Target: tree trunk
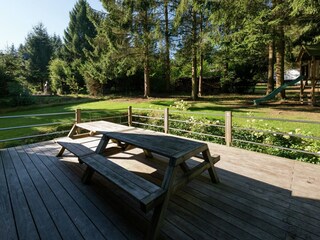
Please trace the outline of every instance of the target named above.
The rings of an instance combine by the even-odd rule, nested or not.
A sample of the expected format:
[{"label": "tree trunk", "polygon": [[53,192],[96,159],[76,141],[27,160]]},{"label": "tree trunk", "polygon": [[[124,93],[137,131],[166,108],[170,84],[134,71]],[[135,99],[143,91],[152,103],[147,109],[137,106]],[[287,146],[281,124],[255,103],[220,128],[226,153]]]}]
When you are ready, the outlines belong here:
[{"label": "tree trunk", "polygon": [[267,94],[271,93],[274,89],[274,43],[272,40],[269,44],[268,51],[268,77],[267,86],[267,90],[266,94]]},{"label": "tree trunk", "polygon": [[150,66],[149,59],[149,38],[148,33],[149,35],[148,20],[148,14],[147,9],[144,9],[143,31],[144,33],[144,97],[146,98],[150,96],[150,79],[149,64]]},{"label": "tree trunk", "polygon": [[203,75],[203,59],[204,59],[202,42],[203,38],[203,15],[201,12],[200,19],[200,68],[199,79],[199,83],[198,96],[201,97],[202,95],[202,91]]},{"label": "tree trunk", "polygon": [[[283,26],[279,26],[278,29],[278,35],[276,53],[276,83],[277,87],[279,87],[284,84],[284,58],[285,50],[284,31]],[[282,92],[281,90],[280,97],[281,99],[285,99],[285,90],[283,90]]]},{"label": "tree trunk", "polygon": [[192,87],[191,98],[194,100],[196,100],[198,95],[197,92],[198,88],[197,79],[197,40],[197,32],[196,11],[193,7],[192,13],[192,17],[193,21],[192,22]]},{"label": "tree trunk", "polygon": [[170,66],[170,49],[169,30],[169,26],[168,7],[168,0],[164,0],[164,5],[165,23],[165,77],[166,87],[167,93],[170,89],[170,71],[171,73]]},{"label": "tree trunk", "polygon": [[147,98],[150,96],[150,81],[149,74],[150,76],[149,69],[149,59],[148,54],[146,51],[144,62],[144,97]]}]

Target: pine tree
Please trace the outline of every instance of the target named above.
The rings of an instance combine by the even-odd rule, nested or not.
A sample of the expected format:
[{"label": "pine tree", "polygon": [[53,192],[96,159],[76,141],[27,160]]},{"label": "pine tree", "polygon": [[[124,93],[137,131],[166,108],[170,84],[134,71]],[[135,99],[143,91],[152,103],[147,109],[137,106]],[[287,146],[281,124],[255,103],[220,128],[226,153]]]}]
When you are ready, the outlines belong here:
[{"label": "pine tree", "polygon": [[35,86],[33,87],[40,89],[42,93],[44,90],[44,83],[49,80],[48,65],[53,53],[53,48],[50,37],[48,34],[46,29],[42,23],[40,23],[33,28],[33,32],[29,33],[26,39],[25,44],[23,48],[23,51],[29,62],[29,76],[28,81]]},{"label": "pine tree", "polygon": [[72,61],[75,59],[80,59],[83,61],[85,58],[85,50],[92,50],[92,49],[88,41],[96,36],[96,30],[94,25],[88,16],[89,12],[92,11],[86,0],[78,0],[73,9],[69,14],[70,18],[69,24],[67,28],[64,33],[65,58]]},{"label": "pine tree", "polygon": [[169,19],[169,0],[164,0],[163,6],[164,8],[164,14],[165,28],[164,32],[165,38],[165,65],[164,63],[165,69],[165,77],[166,87],[166,91],[169,91],[170,87],[170,81],[171,75],[170,77],[171,71],[170,52],[170,38]]},{"label": "pine tree", "polygon": [[144,75],[144,97],[150,96],[150,62],[154,53],[156,34],[155,28],[156,25],[154,20],[155,16],[155,1],[140,0],[138,1],[128,0],[120,1],[104,0],[102,2],[107,14],[106,18],[102,21],[101,26],[98,31],[99,33],[92,45],[97,47],[98,42],[105,41],[106,45],[102,53],[103,57],[108,56],[107,62],[104,64],[105,68],[109,68],[110,72],[116,75],[123,73],[130,75],[136,73],[139,69],[143,69]]},{"label": "pine tree", "polygon": [[69,13],[70,19],[68,27],[64,32],[64,42],[63,59],[70,63],[71,71],[68,82],[72,83],[72,89],[80,91],[80,90],[85,88],[85,85],[83,77],[80,72],[81,71],[81,67],[84,63],[86,59],[86,51],[93,51],[92,47],[89,42],[95,37],[97,33],[95,27],[93,23],[89,18],[89,16],[93,11],[89,5],[86,0],[78,0],[70,14]]},{"label": "pine tree", "polygon": [[198,2],[197,0],[190,1],[184,0],[179,3],[176,14],[175,26],[180,29],[180,33],[184,34],[182,42],[184,50],[189,50],[189,56],[191,56],[191,98],[195,101],[198,97],[198,90],[199,88],[197,75],[198,67],[197,56],[198,54],[199,36],[198,37],[199,30],[198,20],[199,16],[199,10],[197,6]]}]

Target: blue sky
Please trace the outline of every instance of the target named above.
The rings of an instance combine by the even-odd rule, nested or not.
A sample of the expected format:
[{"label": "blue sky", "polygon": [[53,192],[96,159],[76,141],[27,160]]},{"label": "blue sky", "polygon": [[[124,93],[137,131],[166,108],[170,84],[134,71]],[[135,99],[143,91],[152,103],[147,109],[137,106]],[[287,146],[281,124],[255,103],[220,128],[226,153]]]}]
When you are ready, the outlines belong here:
[{"label": "blue sky", "polygon": [[[75,0],[0,0],[0,50],[4,50],[9,46],[14,44],[16,48],[22,43],[23,44],[28,33],[32,31],[33,26],[37,25],[38,23],[42,22],[50,35],[56,34],[62,37],[64,31],[68,25],[69,21],[69,12],[73,9],[74,5],[77,1]],[[87,0],[91,7],[97,10],[103,10],[101,2],[98,0]]]}]

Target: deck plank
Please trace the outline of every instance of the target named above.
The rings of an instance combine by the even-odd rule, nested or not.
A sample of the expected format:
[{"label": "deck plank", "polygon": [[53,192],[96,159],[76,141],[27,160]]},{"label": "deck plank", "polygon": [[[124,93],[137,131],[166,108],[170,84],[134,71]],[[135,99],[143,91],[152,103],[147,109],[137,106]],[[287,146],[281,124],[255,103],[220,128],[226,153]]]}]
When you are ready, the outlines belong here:
[{"label": "deck plank", "polygon": [[[46,165],[47,163],[44,158],[41,154],[34,154],[35,158],[32,158],[33,163],[37,165],[38,169],[42,176],[48,184],[53,192],[59,200],[63,207],[74,223],[81,234],[83,238],[87,239],[90,237],[94,237],[98,239],[104,239],[101,233],[97,229],[75,201],[70,194],[65,186],[69,182],[65,182],[59,178],[64,176],[61,174],[56,174],[53,170],[50,165]],[[33,154],[29,151],[31,150],[30,146],[27,150],[28,154]]]},{"label": "deck plank", "polygon": [[18,238],[15,226],[15,222],[11,205],[11,201],[7,184],[7,182],[5,174],[4,163],[3,165],[4,158],[2,155],[3,150],[0,150],[0,190],[1,188],[0,195],[0,228],[1,236],[5,239],[16,239]]},{"label": "deck plank", "polygon": [[7,150],[1,151],[3,160],[3,164],[5,169],[5,173],[8,183],[9,195],[10,193],[12,207],[16,224],[18,234],[18,238],[23,239],[40,239],[37,229],[30,210],[20,182],[13,164],[13,160],[10,156],[8,148]]},{"label": "deck plank", "polygon": [[38,191],[44,203],[60,234],[63,239],[83,239],[83,238],[79,231],[72,221],[63,207],[59,200],[49,186],[52,185],[46,181],[42,176],[41,172],[39,172],[39,168],[35,162],[40,160],[37,156],[31,152],[27,153],[25,147],[21,147],[18,151],[18,153],[23,162],[23,163]]},{"label": "deck plank", "polygon": [[[79,164],[76,158],[70,159],[65,163],[58,159],[50,157],[49,160],[58,168],[65,173],[65,174],[78,188],[83,194],[87,196],[90,201],[94,203],[97,208],[106,216],[111,219],[115,226],[120,229],[123,234],[127,236],[131,239],[139,239],[143,238],[142,233],[132,228],[128,227],[128,223],[120,215],[115,213],[114,209],[100,196],[102,195],[101,191],[109,190],[109,188],[105,188],[105,186],[97,185],[96,180],[95,183],[90,185],[84,185],[80,180],[82,175],[85,168],[84,165]],[[59,146],[57,145],[51,149],[50,148],[50,152],[46,151],[42,151],[43,154],[47,154],[49,156],[53,156],[59,150]],[[112,189],[106,194],[109,200],[111,198],[109,197],[112,193]],[[103,180],[106,180],[98,175],[95,175],[94,178]],[[40,146],[37,151],[41,151]],[[117,199],[116,202],[121,200],[122,199]],[[93,191],[98,189],[98,191]]]},{"label": "deck plank", "polygon": [[[63,194],[61,195],[64,206],[68,212],[68,213],[73,219],[78,228],[81,232],[84,238],[89,239],[106,239],[104,238],[124,239],[124,237],[120,231],[117,231],[117,229],[95,206],[91,201],[88,201],[87,197],[68,179],[64,172],[55,166],[49,159],[52,158],[56,158],[53,156],[48,156],[42,155],[42,159],[44,159],[47,161],[42,161],[43,165],[44,165],[42,169],[49,176],[55,176],[56,184],[63,186],[63,190],[57,186],[53,186],[57,192],[63,192]],[[36,150],[29,149],[36,152],[42,149],[44,146],[35,145]]]},{"label": "deck plank", "polygon": [[24,158],[19,155],[20,150],[16,148],[10,148],[8,151],[10,155],[18,177],[31,212],[33,218],[39,234],[40,238],[45,239],[62,239],[51,217],[48,212],[46,207],[33,182],[25,168],[23,164]]}]

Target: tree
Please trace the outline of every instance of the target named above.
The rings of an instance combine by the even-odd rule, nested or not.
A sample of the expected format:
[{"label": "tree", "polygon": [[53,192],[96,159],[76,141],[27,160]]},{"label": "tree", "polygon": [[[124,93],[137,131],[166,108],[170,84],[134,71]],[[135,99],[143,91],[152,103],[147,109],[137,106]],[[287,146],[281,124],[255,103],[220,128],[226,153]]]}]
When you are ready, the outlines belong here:
[{"label": "tree", "polygon": [[[277,87],[279,87],[284,84],[284,73],[285,51],[285,34],[284,29],[288,22],[287,15],[288,17],[288,5],[286,1],[282,0],[274,0],[273,3],[273,8],[275,19],[274,18],[275,26],[275,32],[276,40],[275,38],[276,56],[276,83]],[[281,99],[285,99],[285,90],[283,90],[280,94]]]},{"label": "tree", "polygon": [[46,29],[42,23],[40,23],[34,27],[32,32],[28,34],[25,44],[22,51],[28,59],[29,63],[29,76],[28,80],[36,89],[40,89],[43,93],[44,89],[44,84],[48,79],[48,65],[53,53],[53,48],[51,39],[48,34]]},{"label": "tree", "polygon": [[70,19],[69,24],[67,28],[64,32],[64,40],[63,59],[71,64],[70,71],[69,83],[73,86],[71,88],[73,92],[78,93],[80,90],[85,88],[85,84],[83,75],[81,73],[81,68],[87,59],[86,52],[94,50],[89,42],[95,37],[97,33],[96,28],[91,20],[90,21],[89,15],[93,15],[93,11],[89,5],[86,0],[78,0],[73,9],[69,14]]},{"label": "tree", "polygon": [[104,7],[109,14],[106,14],[101,12],[93,11],[88,14],[89,19],[91,20],[95,27],[98,34],[88,42],[92,49],[85,52],[86,56],[86,60],[81,67],[81,73],[85,80],[88,92],[95,96],[103,94],[103,90],[102,86],[110,80],[118,78],[126,75],[130,75],[136,71],[136,65],[130,58],[126,58],[127,54],[130,55],[130,44],[128,31],[130,25],[129,22],[128,12],[125,7],[122,8],[117,2],[105,0],[107,1],[102,1]]},{"label": "tree", "polygon": [[26,62],[24,61],[22,57],[13,45],[11,47],[0,53],[0,87],[1,97],[5,97],[7,100],[9,99],[8,103],[12,106],[23,105],[31,103],[31,99],[29,96],[29,92],[27,88],[26,80],[27,72],[25,67]]},{"label": "tree", "polygon": [[198,88],[199,90],[197,75],[197,63],[198,43],[199,39],[198,34],[198,5],[197,7],[198,1],[196,0],[191,1],[185,0],[179,3],[176,13],[176,20],[175,24],[177,28],[180,28],[180,33],[184,33],[185,37],[183,41],[184,48],[189,50],[189,54],[191,57],[191,99],[196,100],[198,96]]},{"label": "tree", "polygon": [[270,41],[268,48],[268,67],[267,84],[267,89],[266,94],[267,94],[271,93],[274,89],[274,41]]},{"label": "tree", "polygon": [[[292,10],[289,16],[292,18],[293,26],[290,36],[294,38],[293,44],[294,46],[298,45],[300,47],[301,44],[313,44],[319,42],[320,38],[320,18],[319,14],[320,8],[320,2],[315,0],[290,0]],[[298,34],[296,33],[298,29]]]},{"label": "tree", "polygon": [[168,3],[169,5],[169,0],[164,0],[163,6],[164,8],[164,14],[165,28],[164,32],[165,38],[165,74],[166,90],[169,91],[170,85],[170,75],[171,71],[170,52],[170,38],[169,19],[169,8]]},{"label": "tree", "polygon": [[211,3],[211,7],[210,26],[212,30],[210,34],[211,42],[216,50],[215,59],[216,64],[221,76],[221,84],[223,88],[228,91],[236,91],[238,92],[247,91],[254,86],[256,79],[260,78],[261,73],[266,72],[267,47],[272,36],[268,23],[270,12],[269,2],[264,0],[237,1],[227,0]]},{"label": "tree", "polygon": [[86,0],[78,0],[73,9],[69,14],[70,19],[69,24],[67,28],[64,32],[64,55],[67,60],[72,61],[75,59],[81,59],[82,62],[85,58],[85,50],[92,50],[91,46],[88,41],[96,36],[96,29],[94,25],[88,16],[92,10]]},{"label": "tree", "polygon": [[61,39],[59,35],[54,34],[51,38],[51,42],[53,50],[53,52],[52,57],[55,58],[61,58],[62,56],[63,44]]},{"label": "tree", "polygon": [[64,94],[68,92],[69,92],[69,88],[67,84],[67,72],[69,72],[68,68],[68,63],[61,59],[57,58],[51,61],[49,67],[50,76],[52,92],[60,94]]},{"label": "tree", "polygon": [[[108,57],[108,59],[104,66],[109,69],[111,73],[118,75],[120,74],[131,75],[142,69],[144,73],[143,81],[144,83],[144,97],[150,96],[150,62],[154,54],[156,36],[158,32],[156,28],[155,17],[155,1],[149,1],[145,0],[133,1],[132,0],[116,1],[106,0],[102,2],[105,9],[106,9],[107,15],[98,30],[99,34],[93,42],[97,49],[101,48],[97,45],[105,40],[103,50],[99,52],[104,58]],[[95,56],[99,51],[94,50]],[[95,66],[91,63],[91,67]]]}]

